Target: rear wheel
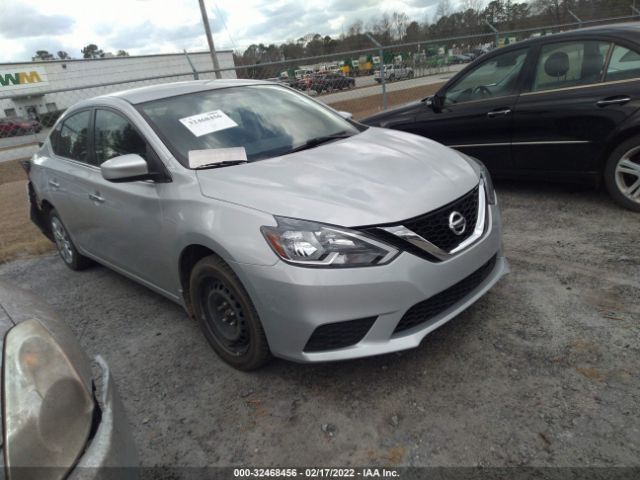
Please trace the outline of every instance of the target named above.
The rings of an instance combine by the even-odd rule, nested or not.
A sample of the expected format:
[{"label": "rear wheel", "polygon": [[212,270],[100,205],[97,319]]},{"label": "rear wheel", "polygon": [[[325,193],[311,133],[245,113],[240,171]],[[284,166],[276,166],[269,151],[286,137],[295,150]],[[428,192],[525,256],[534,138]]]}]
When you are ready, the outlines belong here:
[{"label": "rear wheel", "polygon": [[640,137],[633,137],[622,144],[612,152],[605,167],[604,176],[605,185],[613,200],[620,205],[631,210],[640,212]]},{"label": "rear wheel", "polygon": [[59,215],[55,210],[51,210],[49,215],[51,232],[59,254],[65,264],[72,270],[82,270],[90,266],[92,262],[90,259],[80,254],[73,243]]},{"label": "rear wheel", "polygon": [[190,300],[196,318],[205,336],[216,353],[228,364],[240,370],[255,370],[270,361],[271,355],[264,331],[257,313],[250,298],[242,284],[230,267],[219,257],[213,255],[201,259],[192,270],[190,278]]}]

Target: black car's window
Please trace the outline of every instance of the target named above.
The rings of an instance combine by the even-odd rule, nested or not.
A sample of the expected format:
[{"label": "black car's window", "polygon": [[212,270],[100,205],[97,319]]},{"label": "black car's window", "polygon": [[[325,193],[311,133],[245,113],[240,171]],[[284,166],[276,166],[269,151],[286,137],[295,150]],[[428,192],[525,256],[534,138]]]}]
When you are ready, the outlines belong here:
[{"label": "black car's window", "polygon": [[635,78],[640,78],[640,54],[635,51],[619,45],[616,45],[613,50],[607,71],[606,78],[607,81],[625,80]]},{"label": "black car's window", "polygon": [[83,162],[88,162],[88,135],[91,112],[87,110],[73,115],[64,120],[52,133],[51,138],[51,142],[53,150],[56,155]]},{"label": "black car's window", "polygon": [[542,47],[536,68],[532,87],[532,91],[540,91],[592,84],[602,81],[604,64],[610,43],[601,41],[574,41],[549,44]]},{"label": "black car's window", "polygon": [[139,134],[127,119],[111,110],[96,110],[94,142],[96,154],[96,162],[98,166],[105,161],[118,156],[129,154],[137,154],[146,159],[147,159],[147,143]]},{"label": "black car's window", "polygon": [[482,63],[468,73],[447,89],[445,96],[445,104],[448,105],[509,95],[517,91],[517,83],[519,74],[524,64],[529,48],[523,48],[498,55]]}]

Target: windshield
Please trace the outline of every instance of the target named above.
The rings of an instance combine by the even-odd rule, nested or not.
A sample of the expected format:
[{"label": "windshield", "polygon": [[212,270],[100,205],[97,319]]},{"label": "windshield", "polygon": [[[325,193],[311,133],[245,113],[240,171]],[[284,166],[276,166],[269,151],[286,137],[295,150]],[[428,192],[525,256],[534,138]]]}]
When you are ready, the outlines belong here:
[{"label": "windshield", "polygon": [[348,135],[360,133],[358,129],[349,122],[306,96],[282,87],[273,85],[254,85],[210,90],[157,100],[142,104],[140,108],[180,162],[188,167],[188,151],[240,147],[244,147],[249,162],[285,154],[306,144],[312,139],[339,134]]}]

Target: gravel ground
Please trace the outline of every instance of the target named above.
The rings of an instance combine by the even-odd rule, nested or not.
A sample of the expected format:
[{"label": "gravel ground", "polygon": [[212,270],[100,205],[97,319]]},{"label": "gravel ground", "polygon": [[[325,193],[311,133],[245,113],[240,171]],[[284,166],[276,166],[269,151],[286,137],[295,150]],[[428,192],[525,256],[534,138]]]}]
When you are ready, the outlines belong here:
[{"label": "gravel ground", "polygon": [[37,292],[74,328],[89,354],[102,353],[111,366],[127,408],[144,465],[237,465],[290,466],[294,465],[485,466],[640,466],[640,256],[639,252],[640,216],[617,208],[602,192],[573,187],[540,184],[498,183],[505,224],[504,244],[513,272],[470,309],[425,339],[419,348],[405,353],[334,364],[308,366],[276,361],[260,372],[240,373],[222,364],[210,349],[195,324],[177,305],[100,266],[78,274],[66,269],[54,253],[0,265],[0,277]]}]

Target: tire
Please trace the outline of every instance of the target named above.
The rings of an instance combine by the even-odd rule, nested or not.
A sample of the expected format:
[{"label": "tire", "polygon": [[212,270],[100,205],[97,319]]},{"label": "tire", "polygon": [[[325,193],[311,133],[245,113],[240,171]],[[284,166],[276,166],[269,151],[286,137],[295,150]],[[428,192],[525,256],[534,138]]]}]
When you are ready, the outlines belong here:
[{"label": "tire", "polygon": [[194,314],[205,336],[216,353],[229,365],[239,370],[248,371],[260,368],[271,359],[271,354],[261,322],[249,295],[236,275],[224,261],[215,255],[211,255],[200,260],[191,271],[189,295]]},{"label": "tire", "polygon": [[621,206],[633,211],[640,212],[640,136],[636,136],[625,141],[614,150],[609,157],[605,166],[604,173],[604,183],[612,199]]},{"label": "tire", "polygon": [[49,214],[49,221],[52,235],[59,255],[67,267],[72,270],[77,271],[85,269],[92,265],[93,261],[79,253],[68,233],[65,226],[56,210],[51,210]]}]

